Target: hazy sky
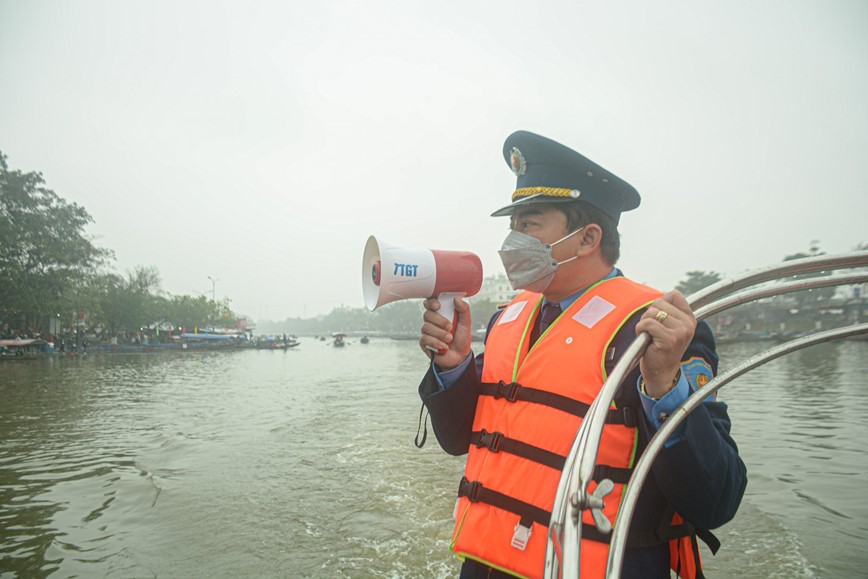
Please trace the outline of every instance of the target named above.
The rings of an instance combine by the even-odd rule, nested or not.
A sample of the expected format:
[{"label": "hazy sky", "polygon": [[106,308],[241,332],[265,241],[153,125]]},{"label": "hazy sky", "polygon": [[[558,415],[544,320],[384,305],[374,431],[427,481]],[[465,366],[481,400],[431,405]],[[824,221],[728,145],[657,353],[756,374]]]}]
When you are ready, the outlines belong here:
[{"label": "hazy sky", "polygon": [[826,253],[844,253],[868,238],[868,2],[857,0],[559,2],[201,1],[78,1],[0,0],[0,146],[13,169],[42,172],[50,189],[89,210],[98,244],[116,251],[115,269],[122,273],[139,265],[156,266],[169,293],[211,294],[214,277],[217,298],[230,297],[235,310],[261,320],[329,313],[334,306],[362,307],[361,254],[369,234],[404,246],[476,251],[488,276],[503,270],[496,252],[507,232],[507,219],[488,216],[509,201],[515,178],[501,157],[502,140],[517,128],[536,132],[566,143],[637,187],[643,199],[639,209],[621,216],[622,268],[632,278],[669,290],[690,270],[713,270],[728,275],[774,263],[818,240]]}]

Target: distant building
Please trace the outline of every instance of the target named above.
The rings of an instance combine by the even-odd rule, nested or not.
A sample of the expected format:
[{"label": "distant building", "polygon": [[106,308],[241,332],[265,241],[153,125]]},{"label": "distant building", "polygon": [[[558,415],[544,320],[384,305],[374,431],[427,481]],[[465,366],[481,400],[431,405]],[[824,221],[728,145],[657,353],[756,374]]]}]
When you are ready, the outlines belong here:
[{"label": "distant building", "polygon": [[512,289],[508,280],[503,272],[492,276],[484,278],[480,291],[475,298],[482,300],[489,300],[494,303],[498,304],[510,302],[519,292]]},{"label": "distant building", "polygon": [[861,323],[868,320],[868,284],[861,284],[859,285],[849,286],[849,296],[844,302],[843,308],[845,312],[846,318],[849,323]]}]

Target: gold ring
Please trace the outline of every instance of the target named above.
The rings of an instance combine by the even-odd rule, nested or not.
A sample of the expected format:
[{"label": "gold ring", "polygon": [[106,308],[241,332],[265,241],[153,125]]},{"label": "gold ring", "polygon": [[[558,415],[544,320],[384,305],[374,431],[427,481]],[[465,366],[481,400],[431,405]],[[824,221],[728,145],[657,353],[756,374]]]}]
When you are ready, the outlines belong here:
[{"label": "gold ring", "polygon": [[668,313],[666,311],[660,310],[655,316],[656,320],[661,323],[668,317]]}]

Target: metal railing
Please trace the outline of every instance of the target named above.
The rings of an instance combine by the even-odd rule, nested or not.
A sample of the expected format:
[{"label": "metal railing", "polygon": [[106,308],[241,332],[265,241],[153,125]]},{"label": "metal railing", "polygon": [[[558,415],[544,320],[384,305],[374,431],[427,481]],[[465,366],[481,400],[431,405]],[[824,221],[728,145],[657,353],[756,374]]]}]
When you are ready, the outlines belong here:
[{"label": "metal railing", "polygon": [[[568,455],[556,493],[549,527],[544,575],[547,579],[579,577],[582,519],[582,512],[590,509],[598,530],[605,533],[614,528],[602,513],[605,494],[611,487],[602,480],[593,493],[587,492],[594,468],[607,412],[620,385],[638,363],[650,341],[648,333],[641,333],[627,349],[609,376],[585,417]],[[868,282],[868,274],[860,273],[845,275],[803,278],[769,287],[756,287],[765,283],[786,278],[850,268],[868,267],[868,251],[840,255],[813,257],[790,261],[756,270],[719,282],[692,295],[687,300],[699,320],[741,304],[776,295],[819,288]],[[668,435],[663,436],[664,430],[671,432],[705,398],[723,385],[720,375],[695,393],[677,410],[649,443],[626,489],[610,546],[610,557],[607,577],[619,576],[632,509],[643,481],[636,478],[639,464],[650,471],[650,465]],[[748,361],[753,363],[738,375],[785,354],[814,344],[868,331],[868,324],[821,333],[784,344]],[[647,459],[643,458],[652,450],[652,445],[658,449]],[[628,496],[631,502],[629,511],[624,510]],[[727,372],[727,382],[736,377]]]}]

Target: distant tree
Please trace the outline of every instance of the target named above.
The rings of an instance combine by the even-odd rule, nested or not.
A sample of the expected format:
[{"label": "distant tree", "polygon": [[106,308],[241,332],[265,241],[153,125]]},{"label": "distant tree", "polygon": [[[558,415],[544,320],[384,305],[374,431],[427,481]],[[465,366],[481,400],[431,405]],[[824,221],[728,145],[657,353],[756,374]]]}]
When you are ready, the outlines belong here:
[{"label": "distant tree", "polygon": [[159,295],[161,292],[161,277],[156,267],[152,266],[137,266],[127,274],[127,285],[130,290],[141,294],[154,295]]},{"label": "distant tree", "polygon": [[237,319],[237,315],[231,308],[231,301],[229,298],[225,298],[214,304],[216,317],[214,318],[222,327],[233,328],[236,326]]},{"label": "distant tree", "polygon": [[124,322],[126,317],[130,314],[129,304],[122,301],[119,297],[124,285],[124,278],[112,273],[106,273],[92,276],[79,286],[70,299],[78,311],[88,312],[89,322],[93,325],[101,326],[105,330],[109,331],[112,335],[116,333],[118,329],[125,326]]},{"label": "distant tree", "polygon": [[83,207],[66,201],[44,186],[45,181],[39,172],[26,173],[8,168],[6,156],[0,151],[0,318],[14,318],[27,324],[34,322],[36,318],[55,314],[72,306],[67,300],[75,287],[81,284],[112,257],[111,251],[97,247],[85,232],[85,228],[93,219]]},{"label": "distant tree", "polygon": [[164,318],[176,326],[182,327],[186,330],[191,332],[198,327],[204,327],[208,320],[218,316],[214,303],[203,295],[195,297],[186,295],[168,297],[164,302]]},{"label": "distant tree", "polygon": [[799,252],[785,256],[782,261],[787,261],[817,256],[824,255],[824,253],[820,248],[820,240],[811,240],[809,244],[809,249],[807,253],[803,252]]},{"label": "distant tree", "polygon": [[376,319],[375,324],[380,330],[388,333],[403,334],[419,333],[422,323],[422,314],[424,310],[421,300],[404,300],[385,305],[374,312]]},{"label": "distant tree", "polygon": [[[833,287],[797,292],[791,295],[797,302],[800,308],[813,303],[828,301],[835,295],[836,289]],[[788,255],[784,257],[783,261],[788,261],[823,255],[826,253],[820,250],[820,240],[810,240],[808,252],[800,252]],[[799,274],[788,278],[791,280],[798,280],[826,275],[822,272],[814,272],[816,273]]]},{"label": "distant tree", "polygon": [[473,328],[474,332],[482,328],[487,328],[488,323],[493,315],[498,311],[498,303],[489,299],[484,299],[470,298],[471,315]]},{"label": "distant tree", "polygon": [[687,297],[704,288],[720,281],[722,278],[721,274],[713,271],[688,271],[686,279],[681,281],[675,288]]},{"label": "distant tree", "polygon": [[136,283],[136,275],[131,273],[125,278],[116,274],[108,274],[100,277],[92,286],[92,290],[99,293],[100,297],[97,313],[99,322],[107,329],[110,335],[114,335],[120,331],[133,333],[145,324],[151,321],[150,309],[153,302],[152,297],[141,289]]}]

